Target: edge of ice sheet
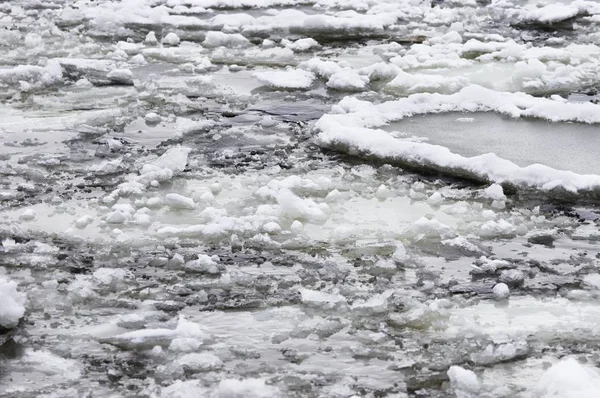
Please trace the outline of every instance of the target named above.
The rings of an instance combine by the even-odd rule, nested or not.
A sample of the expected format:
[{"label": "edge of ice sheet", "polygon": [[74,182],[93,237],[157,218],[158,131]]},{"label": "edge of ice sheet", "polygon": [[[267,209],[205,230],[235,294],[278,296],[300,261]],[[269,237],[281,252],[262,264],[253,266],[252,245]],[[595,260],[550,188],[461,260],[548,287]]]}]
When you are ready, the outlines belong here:
[{"label": "edge of ice sheet", "polygon": [[566,103],[545,98],[538,98],[522,93],[499,92],[471,84],[453,95],[423,93],[376,105],[347,96],[327,114],[320,118],[315,127],[318,132],[317,142],[320,146],[338,151],[431,169],[478,180],[507,183],[546,190],[561,188],[571,192],[600,189],[600,175],[583,175],[538,164],[521,167],[492,153],[469,157],[459,155],[442,146],[395,138],[390,134],[376,127],[411,116],[432,113],[455,112],[495,112],[514,117],[532,117],[557,122],[576,122],[592,124],[600,123],[600,106],[590,103]]}]

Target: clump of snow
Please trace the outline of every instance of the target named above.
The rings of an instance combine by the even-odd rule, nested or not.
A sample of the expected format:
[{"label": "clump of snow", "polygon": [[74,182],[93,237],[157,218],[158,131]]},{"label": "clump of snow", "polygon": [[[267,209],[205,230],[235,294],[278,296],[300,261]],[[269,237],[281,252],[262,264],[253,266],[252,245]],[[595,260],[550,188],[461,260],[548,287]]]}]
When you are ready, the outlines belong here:
[{"label": "clump of snow", "polygon": [[89,215],[88,215],[80,217],[76,220],[74,224],[76,228],[80,229],[84,229],[94,221],[93,217]]},{"label": "clump of snow", "polygon": [[178,209],[195,209],[196,205],[192,199],[179,194],[174,193],[170,193],[165,196],[164,203],[168,206]]},{"label": "clump of snow", "polygon": [[397,242],[396,248],[393,254],[392,255],[392,259],[398,263],[402,263],[408,260],[409,256],[404,245],[400,242]]},{"label": "clump of snow", "polygon": [[505,200],[506,198],[502,186],[498,184],[493,184],[486,188],[483,192],[483,196],[490,199],[495,200]]},{"label": "clump of snow", "polygon": [[162,118],[157,114],[153,112],[148,112],[144,117],[145,122],[150,125],[155,125],[161,122],[162,120]]},{"label": "clump of snow", "polygon": [[480,388],[480,384],[475,373],[473,371],[465,369],[459,366],[451,366],[447,372],[449,378],[452,385],[457,392],[462,396],[468,397],[479,392]]},{"label": "clump of snow", "polygon": [[493,287],[492,291],[495,299],[499,300],[508,298],[510,294],[510,290],[507,284],[503,283],[498,283]]},{"label": "clump of snow", "polygon": [[285,71],[267,71],[254,73],[253,77],[263,84],[271,88],[282,89],[308,89],[313,83],[316,77],[313,73],[302,70],[289,69]]},{"label": "clump of snow", "polygon": [[25,308],[26,294],[18,291],[16,282],[5,279],[4,277],[0,275],[0,327],[5,328],[11,328],[16,326],[25,313]]},{"label": "clump of snow", "polygon": [[200,254],[197,259],[186,262],[183,266],[183,268],[190,271],[214,275],[223,272],[224,267],[218,263],[218,258],[209,256],[204,254]]},{"label": "clump of snow", "polygon": [[154,31],[150,31],[146,36],[143,42],[149,45],[154,45],[158,44],[158,41],[156,35]]},{"label": "clump of snow", "polygon": [[298,220],[294,220],[291,225],[290,228],[291,231],[297,234],[302,232],[304,228],[304,227],[303,223]]},{"label": "clump of snow", "polygon": [[369,78],[363,75],[359,75],[356,71],[349,69],[344,69],[332,74],[326,84],[328,88],[334,89],[340,91],[363,91],[367,89],[369,82]]},{"label": "clump of snow", "polygon": [[319,205],[313,200],[309,198],[301,198],[288,189],[283,189],[277,194],[276,199],[280,207],[281,213],[286,216],[293,219],[304,219],[312,222],[319,223],[324,221],[328,218],[328,214],[323,210],[327,210],[327,205],[323,203]]},{"label": "clump of snow", "polygon": [[221,32],[213,31],[209,31],[206,35],[205,39],[202,44],[206,47],[218,47],[222,46],[227,47],[246,47],[250,45],[249,40],[240,34],[229,34]]},{"label": "clump of snow", "polygon": [[296,42],[285,41],[284,46],[296,52],[305,52],[312,49],[321,48],[318,42],[312,38],[305,38],[301,39],[294,41]]},{"label": "clump of snow", "polygon": [[107,74],[107,78],[113,82],[117,84],[129,85],[133,85],[133,73],[128,69],[115,69]]},{"label": "clump of snow", "polygon": [[170,32],[163,38],[161,42],[166,45],[172,46],[176,46],[180,44],[180,39],[175,33],[171,32]]},{"label": "clump of snow", "polygon": [[35,219],[36,217],[36,212],[32,209],[28,209],[24,211],[23,212],[19,217],[20,220],[25,221],[30,221]]}]

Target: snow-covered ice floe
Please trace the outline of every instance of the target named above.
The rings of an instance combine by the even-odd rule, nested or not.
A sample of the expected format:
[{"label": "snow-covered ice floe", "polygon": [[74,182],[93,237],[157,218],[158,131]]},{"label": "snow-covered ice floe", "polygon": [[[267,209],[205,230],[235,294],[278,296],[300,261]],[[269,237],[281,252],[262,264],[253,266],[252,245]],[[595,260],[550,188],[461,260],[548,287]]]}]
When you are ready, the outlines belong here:
[{"label": "snow-covered ice floe", "polygon": [[423,167],[446,172],[450,174],[500,183],[508,183],[547,190],[559,188],[574,192],[581,190],[595,190],[600,188],[600,175],[581,175],[565,170],[557,170],[539,163],[521,167],[492,153],[471,157],[465,157],[455,153],[444,147],[414,140],[398,138],[383,130],[375,128],[391,122],[417,115],[447,112],[496,112],[516,118],[534,117],[557,122],[571,122],[600,124],[600,105],[589,103],[566,103],[551,99],[534,97],[523,93],[498,92],[478,86],[469,86],[453,94],[415,94],[403,99],[376,104],[351,97],[344,98],[339,104],[332,107],[331,113],[324,116],[314,125],[318,133],[317,141],[323,147],[336,149],[352,154],[418,167]]}]

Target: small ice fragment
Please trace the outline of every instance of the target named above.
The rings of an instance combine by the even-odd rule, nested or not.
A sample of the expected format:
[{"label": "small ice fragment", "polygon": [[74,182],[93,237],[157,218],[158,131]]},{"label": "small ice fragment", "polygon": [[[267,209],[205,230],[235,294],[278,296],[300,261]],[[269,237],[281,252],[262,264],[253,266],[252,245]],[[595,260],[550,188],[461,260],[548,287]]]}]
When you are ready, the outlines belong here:
[{"label": "small ice fragment", "polygon": [[264,116],[260,122],[260,125],[265,128],[273,127],[277,125],[278,123],[278,121],[274,119],[270,116]]},{"label": "small ice fragment", "polygon": [[133,73],[128,69],[115,69],[107,74],[107,78],[113,82],[118,84],[129,85],[133,85]]},{"label": "small ice fragment", "polygon": [[25,293],[19,292],[17,289],[17,283],[13,281],[9,281],[0,275],[0,301],[3,305],[0,305],[0,327],[5,328],[10,328],[15,327],[23,316],[25,311],[25,306],[26,297]]},{"label": "small ice fragment", "polygon": [[223,188],[221,184],[217,182],[210,185],[210,190],[213,195],[217,195],[221,192]]},{"label": "small ice fragment", "polygon": [[434,192],[427,200],[427,203],[431,206],[439,206],[443,201],[444,200],[442,195],[438,192]]},{"label": "small ice fragment", "polygon": [[483,192],[483,196],[490,199],[495,200],[502,201],[506,199],[502,186],[498,184],[493,184],[486,188]]},{"label": "small ice fragment", "polygon": [[127,221],[131,220],[131,214],[122,210],[118,209],[106,215],[105,221],[108,223],[115,224],[121,224],[126,222]]},{"label": "small ice fragment", "polygon": [[142,225],[150,225],[151,223],[151,219],[149,215],[148,214],[138,213],[140,214],[135,214],[133,217],[133,221],[135,224]]},{"label": "small ice fragment", "polygon": [[506,204],[504,200],[494,200],[491,205],[492,208],[500,210],[504,209],[506,206]]},{"label": "small ice fragment", "polygon": [[376,197],[380,200],[384,200],[389,197],[393,195],[392,194],[388,187],[383,184],[381,184],[378,188],[375,194]]},{"label": "small ice fragment", "polygon": [[175,33],[171,32],[165,36],[162,40],[162,43],[166,45],[172,46],[176,46],[179,45],[180,41],[180,39]]},{"label": "small ice fragment", "polygon": [[270,234],[275,234],[280,232],[281,230],[281,228],[279,224],[275,222],[270,222],[263,225],[263,231]]},{"label": "small ice fragment", "polygon": [[342,194],[336,189],[335,189],[330,192],[329,192],[325,198],[326,201],[329,202],[335,202],[339,200],[342,196]]},{"label": "small ice fragment", "polygon": [[499,279],[502,282],[513,286],[522,284],[525,280],[525,276],[523,272],[519,270],[515,269],[510,269],[502,272]]},{"label": "small ice fragment", "polygon": [[204,192],[200,197],[200,200],[204,202],[212,202],[216,199],[215,198],[211,191],[206,191],[208,192]]},{"label": "small ice fragment", "polygon": [[151,113],[146,114],[144,118],[145,122],[150,125],[155,125],[161,122],[162,120],[162,118],[157,114],[153,112],[149,112]]},{"label": "small ice fragment", "polygon": [[156,35],[154,31],[150,31],[146,36],[144,42],[146,44],[150,45],[154,45],[158,44],[158,39],[157,41]]},{"label": "small ice fragment", "polygon": [[93,222],[93,217],[89,215],[87,215],[82,217],[81,217],[75,221],[75,227],[79,229],[83,229]]},{"label": "small ice fragment", "polygon": [[162,206],[163,205],[163,201],[158,197],[154,197],[147,200],[146,205],[149,208],[158,208]]},{"label": "small ice fragment", "polygon": [[510,290],[506,283],[497,283],[493,288],[493,294],[495,299],[498,300],[504,299],[508,298],[510,294]]},{"label": "small ice fragment", "polygon": [[165,195],[165,204],[173,208],[184,209],[192,209],[196,208],[196,204],[194,203],[193,199],[174,193],[169,194]]},{"label": "small ice fragment", "polygon": [[290,230],[295,233],[299,233],[302,232],[304,226],[303,225],[301,221],[295,220],[291,225]]},{"label": "small ice fragment", "polygon": [[175,254],[174,254],[172,258],[168,260],[168,266],[172,268],[176,268],[181,267],[184,263],[185,265],[185,260],[183,256],[181,254],[177,253]]},{"label": "small ice fragment", "polygon": [[476,393],[480,390],[480,385],[476,375],[473,371],[465,369],[459,366],[451,366],[447,373],[449,378],[452,385],[456,390],[463,391],[469,393]]},{"label": "small ice fragment", "polygon": [[400,263],[405,262],[409,257],[406,250],[405,246],[400,242],[398,242],[396,248],[396,249],[392,255],[392,259],[397,262]]},{"label": "small ice fragment", "polygon": [[36,215],[35,211],[31,209],[26,209],[19,217],[19,219],[23,221],[30,221],[35,219]]},{"label": "small ice fragment", "polygon": [[369,78],[366,76],[359,75],[356,71],[352,70],[341,70],[331,75],[329,79],[326,84],[328,88],[341,91],[363,91],[368,88]]}]

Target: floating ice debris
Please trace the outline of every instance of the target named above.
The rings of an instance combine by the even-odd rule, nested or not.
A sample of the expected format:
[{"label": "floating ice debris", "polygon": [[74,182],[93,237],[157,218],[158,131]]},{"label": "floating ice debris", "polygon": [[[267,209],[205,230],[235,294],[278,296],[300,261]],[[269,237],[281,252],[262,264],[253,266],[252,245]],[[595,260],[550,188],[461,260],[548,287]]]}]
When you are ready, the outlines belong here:
[{"label": "floating ice debris", "polygon": [[299,39],[293,42],[287,40],[283,40],[282,43],[288,48],[296,52],[304,52],[308,51],[312,49],[319,48],[320,46],[318,42],[312,38],[305,38],[303,39]]},{"label": "floating ice debris", "polygon": [[165,196],[164,203],[169,206],[173,208],[180,209],[195,209],[196,205],[192,199],[175,193],[170,193]]},{"label": "floating ice debris", "polygon": [[201,342],[207,337],[205,332],[201,329],[199,325],[187,320],[182,316],[180,316],[177,325],[175,329],[160,328],[148,329],[142,329],[121,334],[106,339],[107,341],[117,345],[136,347],[140,346],[151,347],[162,344],[167,345],[174,339],[179,338],[192,338]]},{"label": "floating ice debris", "polygon": [[363,91],[367,89],[369,81],[368,77],[360,75],[356,72],[352,70],[341,70],[331,75],[329,79],[326,84],[328,88],[329,88],[341,91]]},{"label": "floating ice debris", "polygon": [[116,84],[130,85],[134,85],[133,78],[134,76],[130,69],[115,69],[108,73],[106,77]]},{"label": "floating ice debris", "polygon": [[444,200],[443,196],[439,192],[435,192],[427,199],[427,203],[432,206],[438,206],[442,204]]},{"label": "floating ice debris", "polygon": [[471,394],[477,394],[480,389],[480,384],[475,373],[473,371],[465,369],[459,366],[451,366],[447,373],[451,383],[455,390],[456,390],[460,393]]},{"label": "floating ice debris", "polygon": [[494,200],[505,200],[506,198],[502,186],[498,184],[492,184],[487,188],[483,191],[483,195],[488,198]]},{"label": "floating ice debris", "polygon": [[263,84],[271,88],[278,89],[309,89],[316,78],[314,74],[307,71],[290,69],[285,71],[272,71],[256,72],[253,76]]},{"label": "floating ice debris", "polygon": [[250,45],[250,41],[246,38],[240,34],[229,34],[221,32],[213,31],[209,31],[206,35],[203,43],[202,44],[206,47],[218,47],[222,46],[227,47],[246,47]]},{"label": "floating ice debris", "polygon": [[499,300],[508,298],[510,294],[510,290],[507,284],[505,283],[498,283],[493,287],[492,291],[495,299]]},{"label": "floating ice debris", "polygon": [[522,271],[515,269],[511,269],[507,270],[503,270],[501,274],[499,280],[504,283],[510,286],[517,286],[523,284],[525,279],[525,275]]},{"label": "floating ice debris", "polygon": [[346,298],[339,294],[329,293],[303,288],[300,289],[302,300],[304,303],[319,307],[329,308],[333,308],[339,305],[346,303]]},{"label": "floating ice debris", "polygon": [[163,38],[161,42],[166,45],[172,46],[176,46],[180,44],[180,39],[175,33],[171,32],[164,37]]},{"label": "floating ice debris", "polygon": [[19,217],[20,220],[26,221],[30,221],[35,219],[36,217],[36,212],[32,209],[28,209],[24,211],[23,211]]},{"label": "floating ice debris", "polygon": [[121,224],[131,220],[132,216],[132,214],[128,212],[119,209],[114,211],[107,214],[105,218],[105,222],[112,224]]},{"label": "floating ice debris", "polygon": [[161,122],[162,120],[161,116],[153,112],[149,112],[151,113],[147,113],[144,117],[145,122],[150,125],[155,125]]},{"label": "floating ice debris", "polygon": [[154,31],[149,31],[144,40],[144,43],[151,45],[155,45],[158,44],[158,39],[157,41],[156,35]]},{"label": "floating ice debris", "polygon": [[16,326],[25,313],[25,308],[26,294],[18,291],[16,282],[5,279],[1,274],[0,276],[0,327],[5,328],[12,328]]}]

